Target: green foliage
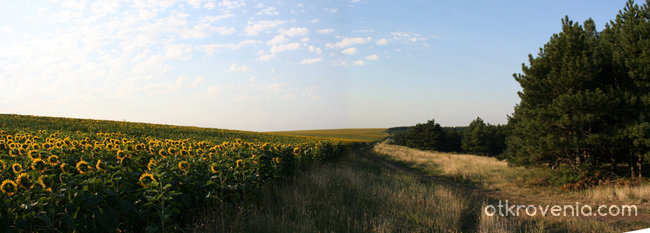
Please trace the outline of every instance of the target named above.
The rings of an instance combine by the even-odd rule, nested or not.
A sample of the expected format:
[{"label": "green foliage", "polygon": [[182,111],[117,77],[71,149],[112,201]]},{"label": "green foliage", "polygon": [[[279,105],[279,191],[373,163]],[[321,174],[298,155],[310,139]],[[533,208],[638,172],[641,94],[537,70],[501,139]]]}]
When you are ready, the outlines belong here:
[{"label": "green foliage", "polygon": [[548,164],[557,169],[562,164],[567,164],[577,172],[599,168],[608,165],[614,172],[618,163],[627,162],[630,169],[630,175],[641,174],[644,158],[648,157],[650,132],[648,120],[650,80],[650,15],[647,3],[642,6],[635,5],[633,1],[628,1],[625,8],[617,16],[601,33],[596,30],[593,20],[589,19],[582,25],[572,22],[566,17],[562,21],[562,32],[553,35],[548,43],[541,49],[536,58],[529,54],[529,66],[523,65],[523,73],[514,75],[515,79],[522,86],[522,91],[518,93],[521,99],[509,121],[510,134],[507,140],[507,150],[510,161],[519,164]]},{"label": "green foliage", "polygon": [[[119,230],[129,232],[178,232],[187,220],[192,209],[209,204],[237,203],[254,199],[264,185],[275,182],[299,171],[316,161],[335,159],[344,152],[362,144],[356,141],[282,136],[234,131],[103,121],[0,115],[3,121],[0,133],[0,232],[115,232]],[[238,135],[250,138],[253,142],[237,139]],[[77,131],[64,130],[69,126]],[[226,138],[213,137],[219,134]]]},{"label": "green foliage", "polygon": [[505,149],[505,136],[506,138],[505,126],[487,124],[480,118],[473,120],[470,124],[464,131],[462,139],[462,147],[463,151],[472,154],[494,156],[501,154]]},{"label": "green foliage", "polygon": [[448,152],[461,152],[460,144],[462,136],[462,131],[459,129],[442,127],[433,119],[423,124],[422,123],[408,128],[408,130],[396,130],[392,137],[394,144],[407,146],[409,147],[427,150],[434,150]]}]

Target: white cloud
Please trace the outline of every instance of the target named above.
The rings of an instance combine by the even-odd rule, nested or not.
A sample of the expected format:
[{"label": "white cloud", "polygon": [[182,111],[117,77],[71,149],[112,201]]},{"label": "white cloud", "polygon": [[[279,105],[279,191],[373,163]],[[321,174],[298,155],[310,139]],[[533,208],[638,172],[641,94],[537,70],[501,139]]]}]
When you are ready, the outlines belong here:
[{"label": "white cloud", "polygon": [[343,48],[351,46],[358,44],[365,44],[371,41],[373,39],[370,37],[365,37],[367,38],[359,37],[350,38],[345,36],[342,40],[334,44],[330,43],[327,44],[327,47],[332,48]]},{"label": "white cloud", "polygon": [[228,72],[235,72],[239,71],[240,72],[244,72],[249,71],[249,68],[245,65],[239,65],[235,63],[232,63],[228,70],[225,71]]},{"label": "white cloud", "polygon": [[337,13],[338,11],[338,9],[334,8],[325,8],[324,11],[331,13]]},{"label": "white cloud", "polygon": [[423,41],[427,40],[427,38],[420,35],[421,34],[406,32],[392,32],[391,34],[393,35],[393,39],[398,40],[404,40],[412,42]]},{"label": "white cloud", "polygon": [[312,45],[311,44],[308,48],[309,52],[320,54],[322,54],[322,50],[319,46],[318,48]]},{"label": "white cloud", "polygon": [[209,2],[205,4],[204,3],[203,7],[209,10],[211,10],[215,8],[216,6],[217,5],[213,2]]},{"label": "white cloud", "polygon": [[300,48],[300,43],[295,42],[297,43],[293,43],[278,45],[273,45],[270,50],[271,54],[275,54],[281,52],[289,50],[295,50]]},{"label": "white cloud", "polygon": [[279,15],[279,13],[275,7],[267,7],[257,12],[256,15],[265,15],[270,16]]},{"label": "white cloud", "polygon": [[164,47],[166,58],[172,59],[187,60],[191,58],[192,47],[188,45],[184,44],[168,44],[164,46]]},{"label": "white cloud", "polygon": [[212,56],[220,50],[222,49],[226,49],[235,50],[246,46],[256,44],[261,42],[257,40],[247,39],[237,43],[217,44],[207,44],[196,46],[200,49],[204,51],[207,55]]},{"label": "white cloud", "polygon": [[302,27],[293,27],[289,29],[281,29],[280,32],[284,35],[286,35],[290,37],[299,36],[303,36],[308,34],[309,32],[310,31],[306,28]]},{"label": "white cloud", "polygon": [[187,3],[194,8],[200,8],[201,6],[201,0],[187,0]]},{"label": "white cloud", "polygon": [[248,24],[244,30],[248,36],[255,36],[262,32],[275,28],[285,23],[285,21],[283,20],[263,20],[255,22],[249,21]]},{"label": "white cloud", "polygon": [[366,56],[366,60],[371,61],[375,61],[379,59],[379,56],[375,54],[371,54],[373,55]]},{"label": "white cloud", "polygon": [[233,14],[228,12],[229,13],[227,13],[220,15],[215,15],[205,16],[205,20],[211,23],[227,18],[234,16]]},{"label": "white cloud", "polygon": [[376,42],[376,45],[384,45],[388,44],[388,40],[384,38],[381,39]]},{"label": "white cloud", "polygon": [[280,34],[271,39],[272,40],[267,41],[267,45],[272,45],[284,43],[288,41],[288,39],[285,35],[281,34]]},{"label": "white cloud", "polygon": [[244,0],[223,0],[217,4],[228,9],[233,9],[245,6],[246,5]]},{"label": "white cloud", "polygon": [[362,66],[366,64],[365,63],[363,60],[358,60],[353,63],[358,66]]},{"label": "white cloud", "polygon": [[352,55],[357,53],[357,49],[353,47],[348,48],[343,50],[342,51],[343,54]]},{"label": "white cloud", "polygon": [[329,34],[335,31],[333,30],[335,29],[328,28],[326,29],[321,29],[317,30],[317,33],[320,34]]},{"label": "white cloud", "polygon": [[229,35],[234,33],[235,32],[235,28],[233,27],[224,26],[220,26],[215,29],[215,31],[222,35]]},{"label": "white cloud", "polygon": [[317,58],[304,59],[299,63],[302,64],[312,64],[322,61],[322,58],[321,57],[317,57]]}]

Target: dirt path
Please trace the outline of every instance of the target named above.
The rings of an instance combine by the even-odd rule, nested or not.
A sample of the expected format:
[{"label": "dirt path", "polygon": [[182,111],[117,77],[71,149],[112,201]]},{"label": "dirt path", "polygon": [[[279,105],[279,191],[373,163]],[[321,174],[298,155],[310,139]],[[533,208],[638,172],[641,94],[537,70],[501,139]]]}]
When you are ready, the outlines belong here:
[{"label": "dirt path", "polygon": [[[464,184],[448,177],[428,175],[421,171],[404,163],[386,158],[386,155],[379,155],[371,151],[362,155],[371,160],[388,167],[399,170],[424,180],[451,188],[480,199],[489,201],[487,203],[493,203],[499,200],[507,200],[513,204],[535,205],[552,203],[559,205],[575,205],[577,200],[569,198],[546,197],[542,197],[534,195],[526,196],[515,195],[504,191],[487,189],[479,186],[473,186]],[[639,213],[635,216],[581,216],[582,218],[595,219],[608,222],[614,224],[623,226],[624,228],[631,227],[637,229],[641,227],[650,227],[650,203],[646,203],[637,205]],[[588,204],[594,206],[598,206],[594,203],[589,203],[584,201],[580,201],[581,204]]]}]

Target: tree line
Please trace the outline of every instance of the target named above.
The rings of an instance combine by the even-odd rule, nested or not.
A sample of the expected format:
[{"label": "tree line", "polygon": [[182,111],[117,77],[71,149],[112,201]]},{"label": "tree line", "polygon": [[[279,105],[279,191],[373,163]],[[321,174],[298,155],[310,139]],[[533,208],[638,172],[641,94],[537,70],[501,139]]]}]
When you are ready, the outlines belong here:
[{"label": "tree line", "polygon": [[641,5],[629,0],[624,8],[620,10],[615,19],[606,24],[603,30],[598,31],[593,20],[589,19],[581,24],[571,21],[567,16],[562,21],[562,31],[553,35],[536,56],[528,55],[528,65],[522,63],[522,73],[512,75],[522,88],[518,93],[521,100],[516,106],[506,125],[490,125],[477,118],[468,127],[461,130],[442,127],[433,120],[396,132],[393,137],[394,143],[418,148],[445,151],[464,152],[487,155],[498,155],[517,165],[544,165],[553,168],[568,167],[577,172],[604,170],[633,177],[642,177],[650,160],[650,41],[650,0]]}]

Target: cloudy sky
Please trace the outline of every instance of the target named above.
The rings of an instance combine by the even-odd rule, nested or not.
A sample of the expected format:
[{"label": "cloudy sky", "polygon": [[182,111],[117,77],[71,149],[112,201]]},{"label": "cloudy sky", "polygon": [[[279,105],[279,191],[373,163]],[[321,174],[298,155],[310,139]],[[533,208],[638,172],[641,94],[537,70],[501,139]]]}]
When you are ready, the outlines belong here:
[{"label": "cloudy sky", "polygon": [[147,122],[261,131],[276,130],[365,127],[387,127],[416,124],[434,118],[444,126],[466,125],[477,116],[493,123],[504,123],[518,101],[516,93],[519,87],[512,77],[512,73],[519,72],[529,53],[535,54],[551,35],[560,30],[560,19],[567,15],[580,22],[592,16],[600,30],[624,5],[624,1],[514,1],[363,0],[283,1],[220,0],[111,0],[97,1],[71,0],[31,1],[1,1],[0,6],[0,113],[9,113]]}]

